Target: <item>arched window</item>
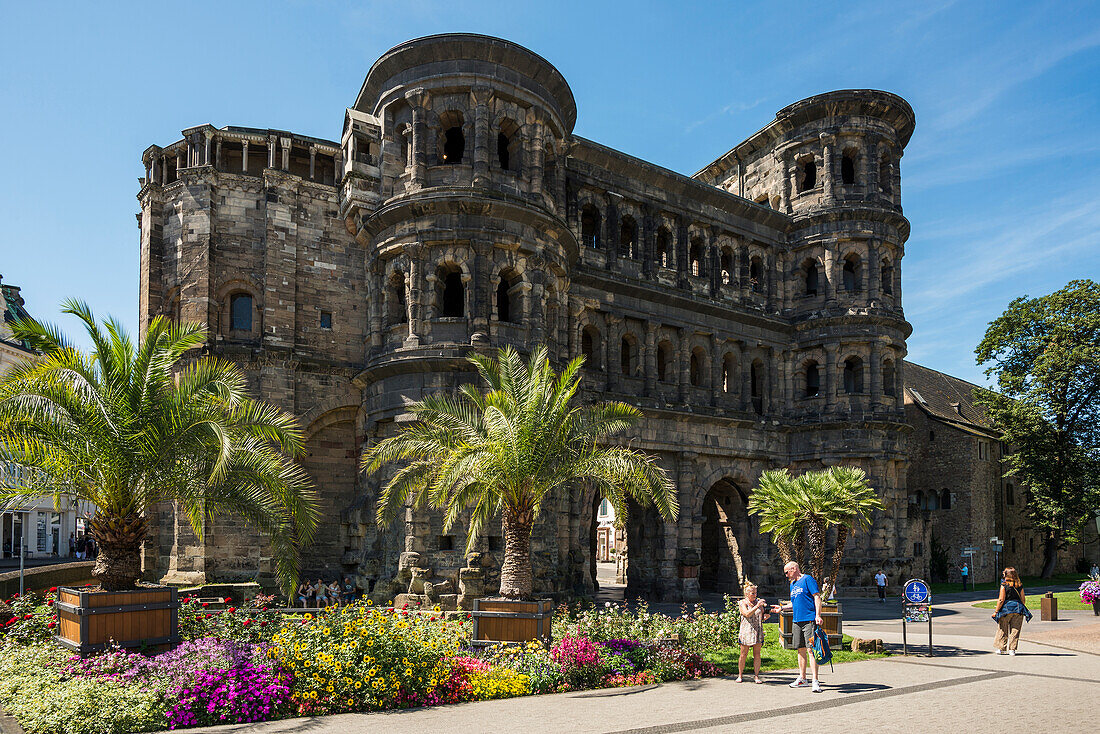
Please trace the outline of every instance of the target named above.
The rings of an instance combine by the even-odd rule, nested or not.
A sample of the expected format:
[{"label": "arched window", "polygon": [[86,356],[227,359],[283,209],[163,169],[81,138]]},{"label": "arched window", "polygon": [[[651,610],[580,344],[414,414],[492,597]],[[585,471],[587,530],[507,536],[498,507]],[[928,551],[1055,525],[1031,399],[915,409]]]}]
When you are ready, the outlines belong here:
[{"label": "arched window", "polygon": [[860,262],[858,256],[853,253],[845,257],[843,268],[843,283],[844,289],[850,293],[854,293],[860,291],[860,282],[861,278],[860,269]]},{"label": "arched window", "polygon": [[934,491],[930,491],[925,495],[926,505],[924,509],[931,510],[939,510],[939,495]]},{"label": "arched window", "polygon": [[[464,157],[465,143],[465,138],[462,128],[461,117],[458,115],[458,120],[449,126],[445,128],[443,138],[442,162],[449,165],[461,163]],[[452,113],[447,116],[453,120],[457,113]]]},{"label": "arched window", "polygon": [[690,357],[689,372],[690,384],[695,387],[703,387],[706,376],[705,373],[706,357],[705,353],[702,349],[698,347],[692,351]]},{"label": "arched window", "polygon": [[733,354],[726,354],[723,360],[722,371],[722,389],[724,393],[729,394],[734,392],[735,369]]},{"label": "arched window", "polygon": [[514,171],[519,170],[520,145],[519,126],[510,119],[505,119],[501,123],[496,142],[497,161],[501,170]]},{"label": "arched window", "polygon": [[464,317],[465,299],[465,284],[463,283],[461,271],[454,263],[442,266],[437,273],[437,279],[439,315],[443,317]]},{"label": "arched window", "polygon": [[884,153],[879,160],[879,187],[881,192],[889,195],[892,191],[892,169],[891,160],[888,153]]},{"label": "arched window", "polygon": [[841,164],[841,175],[842,183],[846,185],[850,185],[855,183],[856,172],[856,152],[848,150],[844,152]]},{"label": "arched window", "polygon": [[658,345],[656,358],[657,366],[657,378],[659,382],[666,382],[668,377],[668,369],[671,356],[671,345],[667,342],[663,342]]},{"label": "arched window", "polygon": [[244,293],[238,293],[230,296],[230,330],[240,332],[251,332],[253,323],[253,299],[251,295]]},{"label": "arched window", "polygon": [[496,294],[496,307],[498,320],[502,322],[518,322],[520,317],[516,295],[514,290],[520,279],[512,271],[502,271]]},{"label": "arched window", "polygon": [[894,361],[890,360],[886,360],[883,364],[882,369],[882,379],[883,393],[888,396],[892,397],[896,396],[896,382]]},{"label": "arched window", "polygon": [[721,275],[721,282],[727,286],[732,282],[733,266],[733,256],[732,251],[728,248],[723,248],[720,259]]},{"label": "arched window", "polygon": [[849,394],[857,394],[863,392],[863,378],[862,374],[863,370],[862,360],[858,357],[852,356],[845,360],[843,371],[843,382],[845,392]]},{"label": "arched window", "polygon": [[945,488],[941,490],[940,501],[940,509],[947,510],[951,510],[951,496],[949,490]]},{"label": "arched window", "polygon": [[598,330],[592,325],[584,327],[581,336],[581,350],[587,366],[593,369],[600,369],[600,364],[599,354],[600,352],[600,338]]},{"label": "arched window", "polygon": [[706,275],[705,260],[705,245],[702,237],[696,237],[691,240],[689,255],[690,271],[693,276],[702,277]]},{"label": "arched window", "polygon": [[637,345],[632,335],[628,334],[623,336],[621,343],[620,357],[621,365],[621,371],[624,376],[633,376],[635,372],[637,361]]},{"label": "arched window", "polygon": [[820,370],[817,361],[811,361],[806,364],[805,387],[805,397],[817,397],[820,393]]},{"label": "arched window", "polygon": [[800,191],[807,191],[816,187],[817,183],[817,167],[816,163],[812,158],[804,162],[801,167],[801,174]]},{"label": "arched window", "polygon": [[817,264],[813,261],[808,261],[803,265],[804,281],[804,294],[807,296],[817,296],[819,291],[819,277]]},{"label": "arched window", "polygon": [[890,259],[884,259],[881,266],[880,275],[881,289],[884,294],[891,295],[893,291],[894,270]]},{"label": "arched window", "polygon": [[758,414],[763,414],[763,390],[764,366],[761,360],[756,360],[751,363],[750,380],[750,386],[752,405],[754,411]]},{"label": "arched window", "polygon": [[406,305],[406,282],[405,273],[396,270],[390,277],[388,290],[386,295],[387,303],[387,320],[390,325],[406,322],[408,317]]},{"label": "arched window", "polygon": [[662,227],[658,230],[656,242],[656,259],[659,266],[667,268],[671,266],[672,262],[671,255],[671,235],[667,228]]},{"label": "arched window", "polygon": [[619,253],[620,257],[637,258],[637,242],[638,228],[633,216],[626,215],[621,218],[620,229]]},{"label": "arched window", "polygon": [[597,209],[591,204],[587,204],[582,208],[581,219],[581,233],[582,245],[593,248],[598,248],[599,244],[600,215]]},{"label": "arched window", "polygon": [[765,290],[764,283],[762,259],[758,256],[753,256],[750,261],[750,270],[749,274],[751,290],[755,293],[761,293]]}]

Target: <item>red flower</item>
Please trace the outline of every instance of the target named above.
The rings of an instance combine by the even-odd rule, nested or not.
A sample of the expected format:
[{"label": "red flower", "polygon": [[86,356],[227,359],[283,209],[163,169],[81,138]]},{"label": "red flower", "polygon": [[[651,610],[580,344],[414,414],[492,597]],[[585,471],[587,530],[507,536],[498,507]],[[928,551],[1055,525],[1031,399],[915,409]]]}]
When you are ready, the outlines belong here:
[{"label": "red flower", "polygon": [[32,613],[28,613],[24,615],[23,618],[25,620],[33,618],[33,614]]},{"label": "red flower", "polygon": [[402,608],[403,609],[407,609],[409,605],[407,604],[409,603],[405,603]]},{"label": "red flower", "polygon": [[233,607],[229,607],[226,611],[227,613],[231,613],[235,612],[235,608]]},{"label": "red flower", "polygon": [[58,588],[59,587],[54,586],[49,589],[50,592],[57,592]]},{"label": "red flower", "polygon": [[269,623],[266,621],[261,621],[260,624],[261,627],[265,626]]},{"label": "red flower", "polygon": [[46,601],[47,606],[51,606],[54,604],[54,600],[51,599]]},{"label": "red flower", "polygon": [[55,621],[53,621],[51,620],[47,625],[47,627],[52,629],[56,625]]},{"label": "red flower", "polygon": [[243,626],[248,626],[251,622],[253,620],[249,619],[245,619],[243,622]]},{"label": "red flower", "polygon": [[204,608],[208,607],[210,603],[206,602],[202,602],[201,605]]}]

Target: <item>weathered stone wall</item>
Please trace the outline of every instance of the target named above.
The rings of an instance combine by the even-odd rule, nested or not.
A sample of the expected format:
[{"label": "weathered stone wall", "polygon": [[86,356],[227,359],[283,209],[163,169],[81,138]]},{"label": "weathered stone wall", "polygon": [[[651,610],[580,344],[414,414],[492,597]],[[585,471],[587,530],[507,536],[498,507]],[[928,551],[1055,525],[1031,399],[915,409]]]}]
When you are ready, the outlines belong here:
[{"label": "weathered stone wall", "polygon": [[[565,80],[544,60],[509,42],[461,35],[416,40],[391,51],[373,68],[354,107],[346,111],[340,145],[272,130],[193,128],[171,146],[146,150],[147,180],[142,190],[142,323],[158,313],[212,324],[211,351],[242,363],[256,394],[297,414],[310,438],[305,465],[317,483],[325,520],[305,561],[308,574],[351,572],[379,597],[402,593],[459,600],[480,588],[491,591],[500,561],[499,529],[491,529],[468,558],[462,526],[444,533],[438,513],[411,510],[390,528],[377,529],[372,511],[381,477],[357,478],[355,464],[364,444],[390,434],[406,419],[406,403],[471,378],[465,355],[512,343],[523,351],[545,342],[556,360],[585,355],[584,399],[621,399],[638,406],[646,417],[626,442],[657,455],[676,483],[682,511],[674,522],[633,507],[628,519],[625,573],[631,593],[690,600],[705,586],[737,592],[744,581],[780,585],[778,557],[743,508],[761,471],[786,465],[809,470],[844,462],[864,467],[890,508],[850,542],[844,583],[866,583],[877,565],[906,568],[912,559],[911,523],[905,516],[905,421],[900,388],[908,327],[901,308],[900,265],[909,225],[901,214],[896,162],[913,128],[912,112],[900,97],[872,91],[835,92],[790,106],[763,130],[691,178],[571,135],[577,109]],[[157,514],[158,552],[147,552],[147,565],[177,578],[269,575],[269,551],[234,519],[218,519],[200,545],[170,507]],[[591,593],[593,491],[555,498],[542,516],[533,549],[540,593]],[[228,309],[239,293],[253,297],[252,328],[233,330]],[[817,164],[815,184],[799,191],[795,175],[812,158]],[[767,195],[769,209],[748,200]]]}]

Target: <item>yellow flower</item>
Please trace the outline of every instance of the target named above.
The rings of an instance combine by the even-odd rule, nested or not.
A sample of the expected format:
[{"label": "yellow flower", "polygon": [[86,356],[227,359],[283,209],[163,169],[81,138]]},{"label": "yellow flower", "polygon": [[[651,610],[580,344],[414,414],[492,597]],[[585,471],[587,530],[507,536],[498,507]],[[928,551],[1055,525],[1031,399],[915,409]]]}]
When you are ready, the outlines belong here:
[{"label": "yellow flower", "polygon": [[360,681],[355,681],[354,686],[357,689],[361,688],[362,682]]}]

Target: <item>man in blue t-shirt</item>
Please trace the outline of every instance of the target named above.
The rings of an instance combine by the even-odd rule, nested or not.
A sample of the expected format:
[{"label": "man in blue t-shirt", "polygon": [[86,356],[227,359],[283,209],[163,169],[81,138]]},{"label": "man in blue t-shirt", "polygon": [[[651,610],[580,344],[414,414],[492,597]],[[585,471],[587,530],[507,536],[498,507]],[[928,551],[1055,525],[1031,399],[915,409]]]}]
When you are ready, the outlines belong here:
[{"label": "man in blue t-shirt", "polygon": [[[812,673],[812,691],[819,694],[822,690],[818,680],[818,664],[816,658],[808,654],[808,648],[813,636],[814,625],[822,625],[821,611],[822,603],[820,591],[815,580],[808,575],[802,574],[798,564],[792,561],[784,565],[784,572],[790,583],[790,606],[793,615],[792,634],[792,643],[797,650],[799,667],[799,678],[789,686],[795,688],[811,685],[806,679],[806,670],[808,662]],[[777,605],[774,609],[777,613],[781,608]]]}]

